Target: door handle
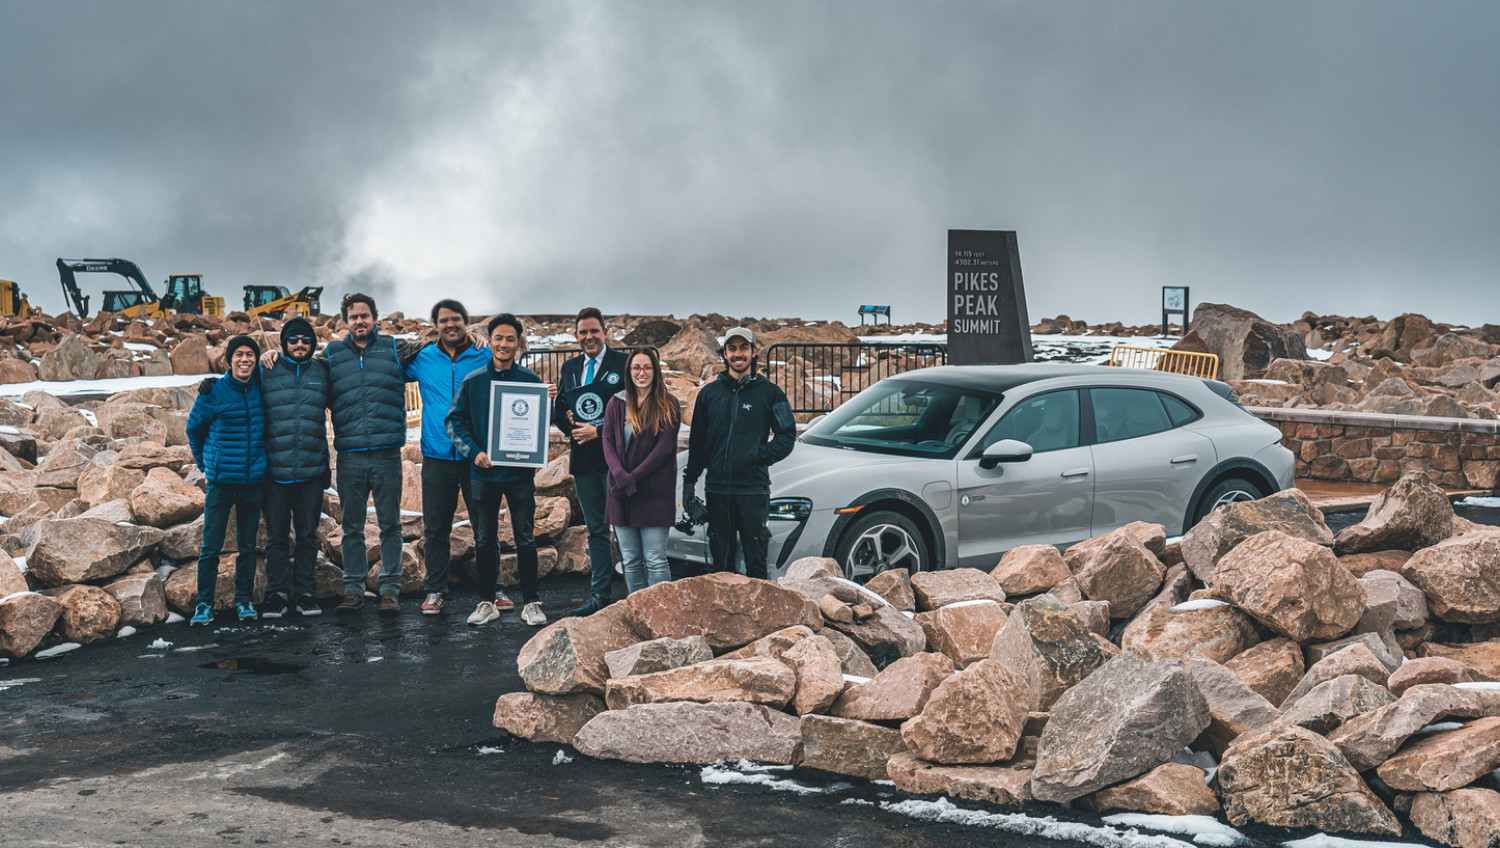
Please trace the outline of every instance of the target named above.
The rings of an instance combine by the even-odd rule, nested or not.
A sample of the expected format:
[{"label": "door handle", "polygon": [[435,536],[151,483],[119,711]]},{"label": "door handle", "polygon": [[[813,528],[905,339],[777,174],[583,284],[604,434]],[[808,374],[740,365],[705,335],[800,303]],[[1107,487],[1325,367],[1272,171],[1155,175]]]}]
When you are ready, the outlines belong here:
[{"label": "door handle", "polygon": [[1084,476],[1089,473],[1090,469],[1086,467],[1082,467],[1080,468],[1069,469],[1062,472],[1061,477],[1066,478]]},{"label": "door handle", "polygon": [[1180,464],[1193,463],[1197,461],[1198,457],[1196,454],[1187,454],[1175,457],[1170,460],[1171,464],[1175,465]]}]

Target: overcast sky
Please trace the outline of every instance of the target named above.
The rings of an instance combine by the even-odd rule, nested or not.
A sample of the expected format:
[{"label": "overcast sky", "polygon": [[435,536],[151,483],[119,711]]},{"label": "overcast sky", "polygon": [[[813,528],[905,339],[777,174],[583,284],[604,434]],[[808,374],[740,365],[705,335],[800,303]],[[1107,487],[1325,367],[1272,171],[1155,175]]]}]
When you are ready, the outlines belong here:
[{"label": "overcast sky", "polygon": [[[943,318],[948,228],[1017,230],[1031,319],[1055,315],[1143,323],[1157,320],[1160,285],[1190,285],[1194,302],[1229,302],[1286,322],[1306,311],[1386,317],[1411,310],[1456,323],[1500,323],[1500,49],[1500,2],[1067,2],[702,2],[332,2],[0,1],[0,278],[16,279],[49,312],[64,308],[54,258],[121,257],[137,261],[154,284],[170,273],[196,272],[235,308],[245,283],[325,284],[325,305],[355,287],[377,294],[383,311],[424,312],[438,296],[459,296],[473,311],[570,312],[590,303],[612,312],[839,318],[852,323],[859,303],[891,304],[897,321]],[[118,288],[116,277],[81,276],[85,291]]]}]

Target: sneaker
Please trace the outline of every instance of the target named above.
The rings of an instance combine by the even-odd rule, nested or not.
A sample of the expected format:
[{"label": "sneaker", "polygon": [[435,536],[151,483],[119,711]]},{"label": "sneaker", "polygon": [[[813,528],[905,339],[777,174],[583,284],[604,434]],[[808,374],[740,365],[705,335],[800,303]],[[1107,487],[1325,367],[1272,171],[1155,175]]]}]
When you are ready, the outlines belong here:
[{"label": "sneaker", "polygon": [[578,617],[587,616],[600,611],[610,602],[598,595],[593,595],[582,605],[570,611],[567,615],[571,617]]},{"label": "sneaker", "polygon": [[321,608],[312,595],[302,595],[297,598],[295,609],[298,615],[305,617],[312,616],[317,616],[322,614]]},{"label": "sneaker", "polygon": [[497,609],[503,611],[513,610],[515,607],[515,603],[505,595],[504,591],[496,590],[494,597],[494,604]]},{"label": "sneaker", "polygon": [[499,618],[500,614],[493,603],[488,601],[484,601],[479,603],[475,610],[467,619],[467,623],[471,625],[483,625]]},{"label": "sneaker", "polygon": [[422,615],[437,615],[442,613],[445,600],[444,596],[440,593],[428,593],[425,598],[420,608]]},{"label": "sneaker", "polygon": [[341,603],[338,605],[337,610],[341,615],[352,615],[361,612],[365,604],[365,597],[361,594],[351,593],[345,595]]},{"label": "sneaker", "polygon": [[541,603],[538,601],[533,601],[528,603],[524,606],[521,614],[521,618],[524,623],[531,626],[541,626],[547,623],[547,619],[541,608]]},{"label": "sneaker", "polygon": [[212,624],[214,615],[213,609],[211,605],[207,603],[198,603],[192,616],[189,622],[189,626],[208,626]]},{"label": "sneaker", "polygon": [[289,606],[286,595],[279,593],[272,593],[266,600],[259,612],[260,618],[267,619],[279,619],[284,615]]},{"label": "sneaker", "polygon": [[259,616],[252,602],[237,602],[235,606],[236,608],[236,614],[239,621],[248,621],[257,619]]},{"label": "sneaker", "polygon": [[378,612],[380,616],[389,618],[397,616],[400,611],[399,600],[396,594],[384,594],[380,597]]}]

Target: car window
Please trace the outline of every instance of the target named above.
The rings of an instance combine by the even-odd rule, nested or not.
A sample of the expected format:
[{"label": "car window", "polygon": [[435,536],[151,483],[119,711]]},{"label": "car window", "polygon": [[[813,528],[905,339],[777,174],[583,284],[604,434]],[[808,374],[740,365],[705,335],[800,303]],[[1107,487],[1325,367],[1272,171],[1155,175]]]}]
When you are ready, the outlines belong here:
[{"label": "car window", "polygon": [[1171,429],[1172,425],[1158,393],[1150,390],[1122,388],[1095,388],[1090,390],[1094,413],[1097,441],[1101,443],[1143,436]]},{"label": "car window", "polygon": [[1077,389],[1046,393],[1023,400],[1005,414],[1002,418],[983,438],[981,449],[1004,439],[1015,439],[1029,444],[1036,453],[1079,446],[1079,399]]},{"label": "car window", "polygon": [[885,380],[862,392],[811,426],[801,439],[807,443],[886,453],[951,458],[960,446],[989,415],[999,402],[999,396],[974,390],[926,382]]},{"label": "car window", "polygon": [[1167,410],[1169,418],[1173,427],[1177,427],[1194,420],[1198,417],[1197,411],[1183,401],[1172,395],[1163,393],[1159,396]]}]

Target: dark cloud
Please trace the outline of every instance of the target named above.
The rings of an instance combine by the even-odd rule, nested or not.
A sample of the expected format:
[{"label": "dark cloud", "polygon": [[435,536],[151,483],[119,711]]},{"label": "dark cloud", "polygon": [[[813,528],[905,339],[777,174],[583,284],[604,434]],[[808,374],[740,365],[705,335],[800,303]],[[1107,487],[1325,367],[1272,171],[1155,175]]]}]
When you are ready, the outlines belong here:
[{"label": "dark cloud", "polygon": [[194,270],[234,303],[242,283],[328,284],[327,303],[352,286],[378,286],[383,308],[422,312],[439,295],[461,296],[474,310],[569,312],[586,300],[617,311],[851,317],[859,302],[892,303],[898,318],[941,318],[945,229],[1018,229],[1032,313],[1149,322],[1160,285],[1192,285],[1195,300],[1230,301],[1285,321],[1303,310],[1472,320],[1500,254],[1493,232],[1500,109],[1491,93],[1500,11],[1488,3],[1219,3],[571,2],[525,4],[352,2],[217,4],[146,1],[0,5],[0,276],[19,279],[37,302],[60,307],[53,257],[117,255],[137,260],[152,278]]}]

